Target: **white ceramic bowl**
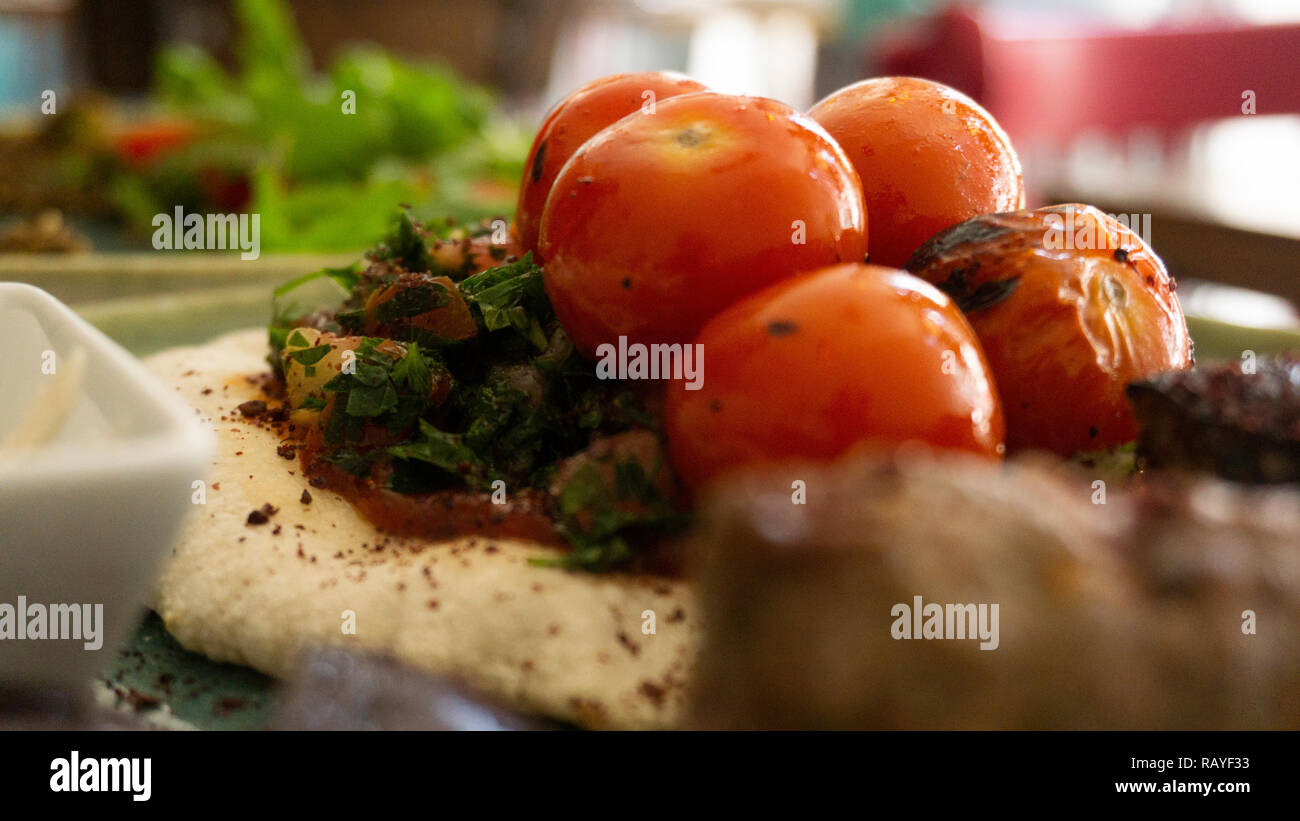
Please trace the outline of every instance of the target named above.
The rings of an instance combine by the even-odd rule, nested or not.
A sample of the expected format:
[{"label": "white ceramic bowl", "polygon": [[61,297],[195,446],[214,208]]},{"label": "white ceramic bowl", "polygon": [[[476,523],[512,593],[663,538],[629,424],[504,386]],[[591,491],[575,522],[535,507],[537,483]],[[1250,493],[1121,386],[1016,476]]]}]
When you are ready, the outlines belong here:
[{"label": "white ceramic bowl", "polygon": [[[183,516],[192,511],[193,482],[204,479],[214,451],[213,435],[193,411],[131,355],[44,291],[24,284],[0,283],[0,684],[81,686],[106,665],[140,615],[156,565],[173,540]],[[34,398],[46,393],[61,367],[70,398],[67,417],[46,442],[20,451],[2,447],[23,423]],[[80,626],[81,639],[34,638],[36,612],[45,612],[47,635],[54,605],[76,605],[92,622]],[[57,612],[70,633],[77,632],[75,619],[66,607]],[[85,352],[81,380],[75,377],[77,350]],[[22,596],[29,619],[17,612]],[[95,605],[102,605],[102,618],[95,620]],[[44,372],[52,358],[56,375]],[[96,621],[100,632],[97,640],[91,635]]]}]

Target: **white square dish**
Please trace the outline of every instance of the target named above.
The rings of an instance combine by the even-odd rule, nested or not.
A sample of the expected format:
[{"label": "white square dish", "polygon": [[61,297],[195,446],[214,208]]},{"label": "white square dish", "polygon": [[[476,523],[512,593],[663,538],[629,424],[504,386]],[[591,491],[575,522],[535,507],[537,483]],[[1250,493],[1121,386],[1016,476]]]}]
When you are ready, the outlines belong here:
[{"label": "white square dish", "polygon": [[[126,633],[139,619],[152,574],[192,505],[196,481],[203,480],[214,453],[214,435],[195,413],[122,348],[47,293],[28,285],[0,282],[0,684],[79,686],[107,665]],[[40,442],[19,448],[5,447],[16,437]],[[49,638],[56,616],[64,638]]]}]

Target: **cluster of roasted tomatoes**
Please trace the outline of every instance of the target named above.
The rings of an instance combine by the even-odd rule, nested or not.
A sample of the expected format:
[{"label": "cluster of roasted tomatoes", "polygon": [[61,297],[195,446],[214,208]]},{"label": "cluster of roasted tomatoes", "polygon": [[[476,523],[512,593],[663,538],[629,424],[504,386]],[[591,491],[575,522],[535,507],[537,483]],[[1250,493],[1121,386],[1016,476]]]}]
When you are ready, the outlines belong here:
[{"label": "cluster of roasted tomatoes", "polygon": [[532,146],[522,183],[511,241],[543,262],[546,290],[577,349],[591,356],[604,344],[701,345],[705,365],[702,385],[669,384],[664,424],[674,467],[693,489],[729,470],[762,461],[832,458],[864,442],[890,446],[912,441],[1000,458],[1008,448],[1044,448],[1064,455],[1124,443],[1136,433],[1123,388],[1132,380],[1191,365],[1191,346],[1172,280],[1144,240],[1090,206],[1065,206],[1027,211],[1019,161],[1006,135],[987,111],[958,91],[923,79],[891,77],[865,80],[835,92],[804,114],[771,99],[720,94],[678,74],[655,72],[611,76],[577,90],[551,111]]}]

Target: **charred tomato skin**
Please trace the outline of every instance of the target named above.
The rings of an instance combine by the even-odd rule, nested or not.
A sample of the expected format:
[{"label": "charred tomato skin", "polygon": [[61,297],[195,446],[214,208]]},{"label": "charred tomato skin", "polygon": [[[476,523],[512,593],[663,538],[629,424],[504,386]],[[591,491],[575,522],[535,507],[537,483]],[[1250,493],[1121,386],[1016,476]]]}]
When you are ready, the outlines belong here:
[{"label": "charred tomato skin", "polygon": [[1043,449],[1062,455],[1126,443],[1138,434],[1133,409],[1125,394],[1129,384],[1163,372],[1185,370],[1193,364],[1192,344],[1172,279],[1162,262],[1141,237],[1091,205],[1067,204],[1027,211],[977,217],[937,235],[916,252],[907,269],[949,293],[965,307],[997,380],[1005,409],[1009,450]]},{"label": "charred tomato skin", "polygon": [[867,216],[856,174],[838,146],[816,123],[782,103],[763,98],[702,93],[662,100],[654,115],[630,115],[587,142],[567,163],[554,184],[543,215],[540,245],[546,264],[546,288],[561,322],[584,356],[624,335],[631,342],[688,343],[711,316],[749,293],[794,274],[836,262],[862,261],[867,247]]},{"label": "charred tomato skin", "polygon": [[769,287],[726,309],[707,324],[697,338],[705,363],[701,389],[690,391],[683,380],[668,384],[664,424],[672,463],[688,487],[696,491],[719,475],[750,465],[801,460],[831,460],[858,446],[894,447],[909,442],[973,452],[997,459],[1003,452],[1003,419],[996,388],[973,332],[952,300],[928,284],[898,269],[858,263],[830,266]]},{"label": "charred tomato skin", "polygon": [[707,90],[705,86],[679,73],[659,71],[645,71],[606,76],[583,86],[558,103],[547,115],[534,140],[525,163],[513,226],[513,237],[521,252],[536,252],[541,218],[547,196],[560,170],[570,157],[592,136],[625,116],[640,111],[649,104],[675,96]]},{"label": "charred tomato skin", "polygon": [[871,262],[901,267],[925,240],[944,229],[976,215],[1025,208],[1025,195],[1020,163],[1006,134],[987,111],[961,92],[932,81],[908,77],[885,77],[863,80],[832,93],[808,111],[844,149],[859,174],[872,223]]}]

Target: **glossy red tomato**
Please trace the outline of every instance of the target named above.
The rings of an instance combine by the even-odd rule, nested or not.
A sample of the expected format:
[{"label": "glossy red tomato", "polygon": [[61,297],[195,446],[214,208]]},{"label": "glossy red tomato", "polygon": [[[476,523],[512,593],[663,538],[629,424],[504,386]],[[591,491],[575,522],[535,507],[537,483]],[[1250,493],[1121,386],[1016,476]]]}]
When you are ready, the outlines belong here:
[{"label": "glossy red tomato", "polygon": [[1025,206],[1020,164],[1008,138],[989,113],[964,94],[936,82],[908,77],[885,77],[862,81],[834,92],[811,109],[809,115],[822,124],[846,152],[860,176],[872,225],[871,262],[902,267],[924,241],[939,231],[979,214],[1016,210]]},{"label": "glossy red tomato", "polygon": [[672,72],[647,71],[612,75],[597,80],[575,91],[555,106],[544,120],[527,157],[514,222],[514,230],[521,249],[536,253],[540,221],[546,198],[558,173],[568,159],[592,136],[627,115],[657,105],[658,101],[682,94],[707,90],[705,86],[683,75]]},{"label": "glossy red tomato", "polygon": [[658,103],[656,114],[632,114],[591,139],[571,158],[555,182],[543,215],[540,247],[546,263],[545,286],[559,318],[580,351],[590,356],[600,344],[626,336],[630,342],[689,342],[707,319],[747,294],[802,271],[837,262],[862,260],[867,248],[866,214],[857,177],[839,147],[813,121],[777,101],[762,98],[703,93],[677,97]]},{"label": "glossy red tomato", "polygon": [[842,264],[815,271],[764,289],[714,317],[697,336],[704,362],[702,388],[690,391],[682,380],[668,385],[665,420],[668,444],[674,467],[690,488],[698,488],[715,477],[748,464],[834,458],[863,442],[888,446],[913,440],[937,447],[963,449],[996,458],[1003,452],[1003,417],[995,386],[975,335],[957,307],[938,289],[902,271],[875,265]]}]

